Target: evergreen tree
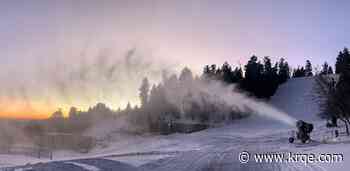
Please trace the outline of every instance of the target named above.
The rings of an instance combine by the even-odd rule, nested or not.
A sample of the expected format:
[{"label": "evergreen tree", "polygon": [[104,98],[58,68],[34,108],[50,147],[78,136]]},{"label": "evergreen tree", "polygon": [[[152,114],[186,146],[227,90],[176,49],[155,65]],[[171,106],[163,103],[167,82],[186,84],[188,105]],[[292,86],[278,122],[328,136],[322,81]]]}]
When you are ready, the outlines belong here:
[{"label": "evergreen tree", "polygon": [[344,67],[343,68],[344,62],[344,57],[342,51],[340,51],[336,59],[336,65],[335,63],[336,70],[336,74],[338,74],[342,71]]},{"label": "evergreen tree", "polygon": [[263,63],[260,62],[257,56],[253,55],[245,66],[245,74],[243,77],[243,72],[241,67],[237,67],[233,70],[231,66],[226,62],[219,68],[216,67],[216,65],[206,65],[203,70],[202,78],[205,80],[209,79],[220,80],[228,84],[237,83],[239,87],[259,98],[268,98],[272,96],[275,92],[278,86],[282,83],[286,81],[290,78],[290,69],[288,63],[283,58],[278,62],[273,65],[269,57],[263,57]]},{"label": "evergreen tree", "polygon": [[258,60],[258,57],[254,55],[253,55],[245,66],[245,77],[243,81],[243,88],[247,91],[253,93],[255,96],[260,97],[262,96],[260,90],[261,88],[258,86],[261,80],[262,80],[263,66]]},{"label": "evergreen tree", "polygon": [[71,107],[68,114],[69,115],[69,119],[76,119],[78,116],[78,112],[76,107]]},{"label": "evergreen tree", "polygon": [[205,65],[204,69],[203,70],[202,78],[207,79],[211,79],[212,78],[211,69],[209,66],[210,65]]},{"label": "evergreen tree", "polygon": [[333,74],[333,69],[330,65],[328,68],[328,70],[327,74]]},{"label": "evergreen tree", "polygon": [[306,75],[306,73],[304,67],[299,68],[301,67],[299,67],[293,71],[293,78],[301,77],[305,77]]},{"label": "evergreen tree", "polygon": [[50,120],[51,123],[50,123],[52,127],[50,128],[54,131],[60,132],[64,132],[65,125],[64,124],[64,116],[61,108],[59,108],[58,111],[55,112],[51,115]]},{"label": "evergreen tree", "polygon": [[326,61],[322,66],[322,71],[321,69],[320,75],[327,75],[329,70],[329,66],[330,67]]},{"label": "evergreen tree", "polygon": [[267,56],[265,57],[264,58],[264,72],[267,73],[272,73],[272,66],[271,59]]},{"label": "evergreen tree", "polygon": [[221,69],[222,75],[218,77],[221,77],[221,81],[222,80],[227,83],[229,84],[233,83],[233,75],[231,66],[226,62],[222,65]]},{"label": "evergreen tree", "polygon": [[241,82],[243,79],[243,72],[241,67],[237,68],[239,67],[236,67],[232,74],[233,76],[233,83],[241,83]]},{"label": "evergreen tree", "polygon": [[209,75],[211,79],[217,79],[217,75],[218,71],[216,70],[218,70],[215,64],[212,64],[210,67],[210,73],[209,71],[210,74]]},{"label": "evergreen tree", "polygon": [[202,76],[201,77],[202,79],[207,80],[220,80],[224,82],[229,84],[234,83],[240,83],[243,78],[243,72],[241,68],[239,67],[237,67],[233,70],[231,66],[227,63],[229,62],[225,62],[222,66],[221,68],[217,68],[216,65],[210,65],[212,66],[207,65],[204,67]]},{"label": "evergreen tree", "polygon": [[260,86],[261,86],[262,90],[260,90],[262,95],[267,98],[271,97],[274,93],[276,90],[278,86],[278,77],[276,69],[272,67],[272,65],[271,61],[269,57],[264,57],[264,68],[262,82]]},{"label": "evergreen tree", "polygon": [[149,82],[147,78],[144,78],[142,82],[140,89],[139,87],[140,94],[139,94],[141,102],[141,107],[145,107],[145,105],[146,105],[148,101],[149,91],[150,86]]},{"label": "evergreen tree", "polygon": [[281,84],[287,81],[290,77],[290,70],[288,62],[284,60],[286,59],[282,58],[281,58],[278,65],[279,67],[278,75],[279,79],[279,84]]},{"label": "evergreen tree", "polygon": [[131,112],[132,108],[130,102],[128,102],[126,107],[125,110],[127,113]]},{"label": "evergreen tree", "polygon": [[[278,78],[278,62],[276,62],[272,69],[274,74],[276,74],[276,78]],[[277,79],[277,80],[279,80]],[[278,81],[277,82],[278,82]]]},{"label": "evergreen tree", "polygon": [[344,48],[343,51],[340,51],[336,60],[336,74],[340,74],[340,73],[344,72],[345,68],[350,65],[350,54],[348,49],[346,48]]},{"label": "evergreen tree", "polygon": [[312,68],[312,64],[311,64],[310,60],[307,60],[306,62],[305,69],[305,73],[307,77],[313,76]]}]

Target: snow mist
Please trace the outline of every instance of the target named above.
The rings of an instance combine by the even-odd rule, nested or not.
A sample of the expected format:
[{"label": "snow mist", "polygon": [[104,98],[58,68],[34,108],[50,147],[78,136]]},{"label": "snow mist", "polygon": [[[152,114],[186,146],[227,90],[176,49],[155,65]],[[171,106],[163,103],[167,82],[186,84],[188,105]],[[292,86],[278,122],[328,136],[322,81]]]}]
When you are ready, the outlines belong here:
[{"label": "snow mist", "polygon": [[75,56],[68,54],[64,54],[63,57],[54,57],[49,60],[33,61],[26,63],[26,67],[19,70],[18,67],[14,67],[6,72],[0,73],[0,77],[7,81],[2,82],[2,91],[0,91],[0,114],[7,114],[3,117],[36,118],[47,117],[59,108],[66,112],[71,106],[75,106],[82,110],[86,110],[97,103],[101,102],[114,109],[121,107],[125,107],[129,101],[134,105],[138,104],[138,89],[142,79],[146,76],[152,81],[157,82],[161,79],[162,71],[171,67],[159,60],[152,60],[150,55],[143,55],[149,53],[133,49],[126,52],[116,52],[102,49],[96,52],[87,53],[83,52],[81,55]]},{"label": "snow mist", "polygon": [[[220,81],[212,80],[207,80],[195,79],[191,82],[189,78],[188,81],[183,82],[177,85],[180,86],[176,88],[176,83],[170,83],[173,88],[170,87],[165,89],[167,100],[172,103],[176,105],[179,109],[183,108],[184,102],[186,103],[186,96],[191,95],[191,100],[197,102],[195,103],[204,108],[208,103],[202,104],[204,98],[207,103],[209,100],[209,104],[219,104],[215,106],[220,106],[220,104],[224,104],[225,106],[229,106],[230,110],[232,111],[250,114],[254,114],[273,119],[294,127],[297,119],[291,117],[286,113],[273,107],[266,103],[253,98],[248,96],[241,92],[233,85],[228,85]],[[222,109],[221,113],[230,113],[226,109]]]}]

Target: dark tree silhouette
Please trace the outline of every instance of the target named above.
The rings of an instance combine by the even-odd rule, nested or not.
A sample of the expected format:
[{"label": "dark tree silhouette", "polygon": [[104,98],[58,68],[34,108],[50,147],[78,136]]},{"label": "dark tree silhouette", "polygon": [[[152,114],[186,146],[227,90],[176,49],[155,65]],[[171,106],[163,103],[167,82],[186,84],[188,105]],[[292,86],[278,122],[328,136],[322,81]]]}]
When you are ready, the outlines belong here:
[{"label": "dark tree silhouette", "polygon": [[286,59],[282,58],[281,58],[278,65],[279,67],[278,75],[279,79],[279,84],[281,84],[287,81],[290,77],[290,70],[288,62],[284,60]]},{"label": "dark tree silhouette", "polygon": [[142,82],[140,89],[139,87],[140,95],[139,93],[141,104],[141,106],[145,106],[147,104],[148,100],[150,86],[149,82],[147,78],[144,78]]},{"label": "dark tree silhouette", "polygon": [[243,81],[243,85],[242,85],[245,90],[252,93],[254,95],[258,97],[262,97],[261,92],[260,94],[261,88],[262,87],[257,86],[262,80],[263,69],[263,65],[258,61],[258,57],[254,55],[253,55],[245,66],[245,77]]},{"label": "dark tree silhouette", "polygon": [[243,72],[241,67],[237,68],[239,67],[236,67],[232,74],[233,76],[232,75],[233,79],[233,83],[237,83],[240,84],[242,82],[243,78]]},{"label": "dark tree silhouette", "polygon": [[330,65],[328,68],[328,70],[327,74],[333,74],[334,72],[333,73],[333,69]]},{"label": "dark tree silhouette", "polygon": [[301,67],[296,68],[298,69],[294,69],[293,74],[293,78],[304,77],[306,76],[306,73],[304,67],[299,68]]},{"label": "dark tree silhouette", "polygon": [[324,75],[333,74],[333,68],[331,66],[330,67],[326,61],[322,66],[322,71],[321,69],[320,75]]},{"label": "dark tree silhouette", "polygon": [[327,62],[325,62],[322,66],[322,71],[321,69],[320,75],[327,75],[328,73],[329,66]]},{"label": "dark tree silhouette", "polygon": [[262,89],[260,90],[263,97],[270,98],[275,92],[276,91],[279,84],[277,71],[278,69],[276,64],[273,68],[271,61],[269,57],[264,57],[264,69],[262,77],[263,80],[261,85]]},{"label": "dark tree silhouette", "polygon": [[242,89],[259,98],[270,98],[275,92],[280,84],[284,83],[286,81],[290,78],[290,69],[288,64],[283,58],[273,66],[270,57],[264,57],[262,62],[260,62],[257,56],[253,55],[245,66],[245,76],[243,76],[243,71],[241,67],[235,67],[235,69],[226,62],[219,68],[216,67],[216,65],[206,65],[203,70],[202,79],[207,80],[219,80],[224,82],[228,84],[237,84],[237,87]]},{"label": "dark tree silhouette", "polygon": [[305,74],[308,78],[309,77],[313,76],[313,71],[312,73],[313,68],[312,70],[312,65],[310,61],[311,60],[307,60],[306,62],[305,69]]},{"label": "dark tree silhouette", "polygon": [[231,84],[229,83],[233,83],[234,80],[233,75],[232,69],[230,65],[226,62],[222,65],[221,70],[222,74],[221,75],[221,80],[223,80],[225,82]]},{"label": "dark tree silhouette", "polygon": [[350,65],[350,54],[348,49],[346,48],[344,48],[343,51],[340,51],[336,60],[336,74],[338,74],[344,72],[345,68]]}]

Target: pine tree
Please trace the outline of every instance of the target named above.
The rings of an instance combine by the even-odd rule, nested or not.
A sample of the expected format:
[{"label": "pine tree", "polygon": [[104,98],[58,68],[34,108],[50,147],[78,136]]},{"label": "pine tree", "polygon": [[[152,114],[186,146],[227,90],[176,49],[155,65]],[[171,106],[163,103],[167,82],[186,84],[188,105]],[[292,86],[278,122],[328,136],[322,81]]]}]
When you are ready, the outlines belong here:
[{"label": "pine tree", "polygon": [[69,119],[76,119],[78,116],[78,112],[76,107],[71,107],[68,114],[69,115]]},{"label": "pine tree", "polygon": [[212,75],[211,74],[211,67],[210,69],[209,65],[205,65],[204,69],[203,70],[202,78],[207,79],[211,79]]},{"label": "pine tree", "polygon": [[335,63],[336,70],[336,74],[339,74],[341,71],[342,73],[342,71],[344,67],[343,68],[344,62],[344,57],[342,51],[340,51],[336,59],[336,65]]},{"label": "pine tree", "polygon": [[233,83],[241,83],[241,82],[243,79],[243,72],[241,67],[237,68],[239,67],[236,67],[232,74],[233,74]]},{"label": "pine tree", "polygon": [[132,109],[130,102],[128,102],[126,107],[125,110],[128,114],[129,111],[130,113]]},{"label": "pine tree", "polygon": [[265,57],[264,58],[264,72],[267,73],[271,73],[272,71],[272,66],[271,59],[267,56]]},{"label": "pine tree", "polygon": [[306,76],[306,73],[304,67],[301,67],[301,69],[298,65],[298,68],[293,71],[293,78],[304,77]]},{"label": "pine tree", "polygon": [[321,69],[320,75],[327,75],[328,73],[329,67],[330,67],[326,61],[322,66],[322,71]]},{"label": "pine tree", "polygon": [[263,77],[262,82],[260,86],[262,87],[261,93],[263,94],[263,97],[267,98],[271,97],[274,93],[278,85],[278,77],[276,71],[272,66],[272,65],[271,61],[269,57],[264,57],[264,66]]},{"label": "pine tree", "polygon": [[340,51],[336,60],[336,74],[339,74],[345,71],[345,67],[346,69],[350,64],[350,54],[348,49],[346,48],[344,48],[343,51]]},{"label": "pine tree", "polygon": [[281,58],[278,65],[279,67],[278,75],[279,79],[279,84],[281,84],[287,81],[290,77],[290,70],[288,62],[284,60],[286,59],[282,58]]},{"label": "pine tree", "polygon": [[260,97],[261,97],[261,87],[257,86],[260,82],[262,79],[263,68],[264,68],[262,64],[258,61],[258,57],[254,55],[253,55],[245,66],[245,77],[243,81],[243,88],[247,91],[253,93],[255,96]]},{"label": "pine tree", "polygon": [[222,74],[221,76],[221,80],[222,80],[227,83],[229,84],[233,83],[233,79],[232,70],[231,66],[226,62],[222,65],[221,70]]},{"label": "pine tree", "polygon": [[305,69],[305,73],[307,77],[309,77],[313,76],[312,68],[312,64],[311,64],[310,60],[307,60],[306,62]]},{"label": "pine tree", "polygon": [[149,92],[150,86],[149,82],[147,78],[144,78],[142,82],[140,89],[139,87],[140,94],[139,94],[141,102],[141,107],[145,107],[145,106],[147,103],[149,99],[148,100],[149,96]]},{"label": "pine tree", "polygon": [[330,65],[328,68],[327,74],[333,74],[333,69]]},{"label": "pine tree", "polygon": [[210,73],[211,79],[217,79],[217,74],[216,76],[217,72],[217,68],[215,64],[212,64],[210,67]]}]

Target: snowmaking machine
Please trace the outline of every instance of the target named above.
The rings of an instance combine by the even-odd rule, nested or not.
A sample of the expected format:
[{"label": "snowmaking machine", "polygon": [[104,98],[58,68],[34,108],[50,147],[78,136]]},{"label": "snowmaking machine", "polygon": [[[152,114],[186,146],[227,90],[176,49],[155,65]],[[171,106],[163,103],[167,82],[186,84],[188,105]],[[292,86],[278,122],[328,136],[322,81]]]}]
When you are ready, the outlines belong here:
[{"label": "snowmaking machine", "polygon": [[[313,130],[313,124],[309,123],[306,122],[302,120],[298,120],[296,123],[296,126],[298,131],[296,133],[296,138],[300,140],[302,143],[306,143],[308,140],[312,140],[310,138],[310,134]],[[292,143],[294,142],[294,136],[293,136],[289,138],[289,142]]]}]

